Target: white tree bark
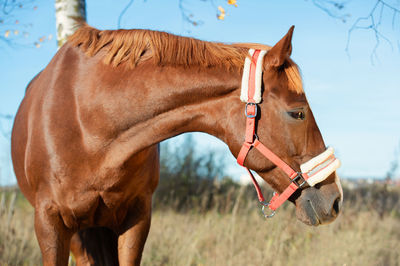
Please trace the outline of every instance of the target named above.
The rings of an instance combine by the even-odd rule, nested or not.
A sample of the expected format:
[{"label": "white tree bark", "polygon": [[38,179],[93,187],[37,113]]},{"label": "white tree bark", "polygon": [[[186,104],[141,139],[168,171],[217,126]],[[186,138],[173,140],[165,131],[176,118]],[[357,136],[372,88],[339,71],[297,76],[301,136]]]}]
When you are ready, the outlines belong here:
[{"label": "white tree bark", "polygon": [[57,43],[60,48],[67,40],[68,36],[72,35],[76,29],[77,24],[77,20],[86,21],[86,11],[85,0],[55,0],[56,17],[57,37]]}]

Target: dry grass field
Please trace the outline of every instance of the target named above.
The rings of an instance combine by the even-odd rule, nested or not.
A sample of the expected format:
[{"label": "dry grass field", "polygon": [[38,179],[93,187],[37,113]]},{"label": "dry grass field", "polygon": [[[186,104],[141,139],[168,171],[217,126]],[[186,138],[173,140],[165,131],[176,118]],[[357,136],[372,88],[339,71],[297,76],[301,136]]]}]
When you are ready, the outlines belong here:
[{"label": "dry grass field", "polygon": [[380,220],[376,214],[365,212],[360,213],[352,212],[345,212],[337,221],[332,224],[315,228],[309,227],[298,222],[292,214],[293,207],[280,213],[272,220],[263,221],[258,212],[252,212],[248,215],[234,214],[220,215],[214,211],[203,215],[194,214],[190,215],[177,214],[173,212],[155,212],[150,236],[145,250],[143,265],[365,265],[400,265],[400,221],[390,216]]},{"label": "dry grass field", "polygon": [[[177,211],[170,208],[164,209],[156,206],[153,216],[151,229],[142,260],[142,265],[364,265],[400,265],[400,210],[392,208],[380,213],[362,203],[357,205],[353,200],[345,204],[344,210],[336,221],[328,225],[317,227],[309,227],[296,220],[294,213],[294,206],[287,204],[279,210],[275,217],[266,221],[261,216],[256,201],[246,201],[246,193],[238,192],[237,197],[229,199],[234,203],[228,211],[221,211],[214,208],[207,210]],[[34,235],[33,222],[33,210],[19,192],[0,190],[0,265],[40,265],[40,252]]]}]

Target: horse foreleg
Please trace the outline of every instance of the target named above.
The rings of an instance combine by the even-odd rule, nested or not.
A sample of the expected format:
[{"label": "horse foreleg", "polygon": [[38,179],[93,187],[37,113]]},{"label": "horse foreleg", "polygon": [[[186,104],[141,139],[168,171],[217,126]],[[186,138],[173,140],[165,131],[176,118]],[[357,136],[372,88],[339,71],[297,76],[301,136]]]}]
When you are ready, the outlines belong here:
[{"label": "horse foreleg", "polygon": [[43,263],[44,266],[51,265],[51,266],[55,265],[59,266],[68,264],[70,241],[73,232],[66,227],[57,209],[52,204],[45,204],[38,204],[35,210],[35,230],[41,251]]},{"label": "horse foreleg", "polygon": [[151,195],[150,195],[137,201],[130,209],[121,228],[121,232],[118,239],[118,253],[119,263],[121,266],[132,265],[140,265],[141,258],[147,236],[149,231],[151,218]]},{"label": "horse foreleg", "polygon": [[75,261],[77,266],[85,266],[94,265],[94,261],[92,257],[88,255],[83,245],[82,240],[78,232],[72,236],[70,244],[70,249],[73,254]]}]

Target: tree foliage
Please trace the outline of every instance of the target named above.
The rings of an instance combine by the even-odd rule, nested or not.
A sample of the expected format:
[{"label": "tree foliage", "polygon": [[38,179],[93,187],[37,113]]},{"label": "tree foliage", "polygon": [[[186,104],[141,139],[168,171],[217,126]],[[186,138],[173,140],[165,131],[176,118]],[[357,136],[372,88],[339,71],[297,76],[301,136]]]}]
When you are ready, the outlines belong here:
[{"label": "tree foliage", "polygon": [[161,149],[160,170],[160,181],[155,196],[155,204],[165,207],[171,207],[177,210],[187,210],[194,207],[206,210],[212,206],[217,194],[226,193],[229,189],[238,186],[229,178],[224,175],[224,163],[220,160],[215,152],[203,153],[205,154],[196,153],[195,143],[191,135],[187,135],[181,145],[173,147],[163,142]]},{"label": "tree foliage", "polygon": [[[257,196],[252,186],[241,186],[224,173],[225,166],[219,155],[215,152],[206,151],[205,153],[198,152],[196,148],[196,144],[190,135],[186,135],[183,145],[173,147],[165,143],[161,144],[160,179],[158,187],[154,196],[153,204],[155,208],[165,208],[177,211],[184,212],[194,210],[199,212],[203,212],[213,209],[223,213],[232,211],[238,197],[243,197],[243,203],[258,207]],[[271,188],[264,188],[266,195],[272,194]]]}]

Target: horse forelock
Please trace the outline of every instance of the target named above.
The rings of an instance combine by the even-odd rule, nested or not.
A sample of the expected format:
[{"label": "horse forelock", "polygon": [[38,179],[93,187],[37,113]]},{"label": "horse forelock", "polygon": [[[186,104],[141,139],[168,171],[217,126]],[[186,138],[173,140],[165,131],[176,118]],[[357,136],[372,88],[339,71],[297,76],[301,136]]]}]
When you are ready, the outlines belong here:
[{"label": "horse forelock", "polygon": [[294,63],[289,57],[283,67],[283,68],[288,80],[288,89],[298,94],[304,93],[303,86],[302,78],[301,75],[300,70],[296,63]]},{"label": "horse forelock", "polygon": [[[141,60],[152,59],[155,64],[160,65],[168,65],[188,67],[194,66],[205,67],[211,67],[215,66],[222,67],[229,70],[236,69],[240,71],[243,69],[244,60],[248,55],[248,48],[270,50],[271,46],[254,43],[242,43],[228,44],[204,41],[188,37],[184,37],[171,34],[164,32],[138,29],[126,30],[99,30],[89,26],[84,23],[69,39],[69,43],[74,46],[78,46],[90,57],[96,55],[100,50],[105,49],[104,63],[115,67],[125,62],[130,68],[134,68]],[[283,69],[288,79],[288,86],[289,90],[299,93],[303,93],[302,80],[298,67],[289,57],[282,69]],[[267,67],[264,63],[264,71],[267,71]],[[146,55],[146,52],[150,52],[151,56]]]}]

